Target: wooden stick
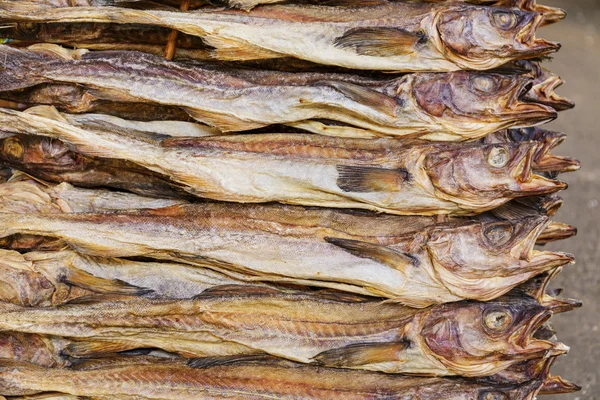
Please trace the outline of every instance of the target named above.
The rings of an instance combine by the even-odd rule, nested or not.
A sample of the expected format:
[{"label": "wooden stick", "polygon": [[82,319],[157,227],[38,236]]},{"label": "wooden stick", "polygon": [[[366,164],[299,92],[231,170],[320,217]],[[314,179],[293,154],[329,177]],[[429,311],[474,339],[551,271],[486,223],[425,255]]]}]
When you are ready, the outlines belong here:
[{"label": "wooden stick", "polygon": [[[176,52],[176,48],[178,35],[179,32],[177,30],[173,29],[170,33],[165,51],[165,58],[168,60],[173,60]],[[190,0],[181,0],[180,10],[185,11],[189,10],[190,4]]]}]

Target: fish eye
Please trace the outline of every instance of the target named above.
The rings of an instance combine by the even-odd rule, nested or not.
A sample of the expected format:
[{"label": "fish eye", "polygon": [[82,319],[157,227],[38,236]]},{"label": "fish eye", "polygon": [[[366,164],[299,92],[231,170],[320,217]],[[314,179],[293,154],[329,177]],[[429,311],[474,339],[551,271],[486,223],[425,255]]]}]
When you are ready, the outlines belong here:
[{"label": "fish eye", "polygon": [[24,149],[18,138],[14,137],[10,137],[6,139],[5,138],[2,148],[3,153],[9,157],[16,160],[21,159],[24,153]]},{"label": "fish eye", "polygon": [[517,16],[514,13],[506,11],[499,11],[497,10],[493,12],[493,20],[495,25],[499,28],[505,30],[509,30],[514,28],[517,26],[518,22]]},{"label": "fish eye", "polygon": [[508,310],[502,309],[498,309],[494,309],[486,310],[483,317],[485,326],[491,330],[496,331],[503,331],[507,329],[511,325],[512,321],[512,316]]},{"label": "fish eye", "polygon": [[507,165],[509,161],[510,157],[509,151],[506,147],[502,146],[494,146],[490,151],[488,155],[488,164],[492,167],[497,168],[501,168]]},{"label": "fish eye", "polygon": [[486,391],[481,393],[478,400],[507,400],[507,396],[503,393],[496,391]]},{"label": "fish eye", "polygon": [[482,75],[478,75],[471,78],[471,84],[474,89],[480,92],[485,93],[491,93],[497,89],[497,85],[495,80],[493,77]]},{"label": "fish eye", "polygon": [[487,243],[493,247],[499,247],[509,242],[512,236],[513,232],[513,227],[510,223],[500,222],[486,226],[483,232]]}]

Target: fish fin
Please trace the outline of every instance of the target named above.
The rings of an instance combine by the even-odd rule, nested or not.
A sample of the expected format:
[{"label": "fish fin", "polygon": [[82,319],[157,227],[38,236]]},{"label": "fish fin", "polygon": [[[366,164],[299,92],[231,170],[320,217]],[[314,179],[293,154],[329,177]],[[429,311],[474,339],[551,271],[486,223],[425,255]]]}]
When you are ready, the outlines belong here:
[{"label": "fish fin", "polygon": [[281,294],[281,291],[273,288],[253,285],[240,285],[230,284],[228,285],[222,285],[207,289],[201,293],[194,297],[194,299],[211,297],[234,296],[255,296],[268,295]]},{"label": "fish fin", "polygon": [[396,111],[398,104],[395,99],[380,92],[353,83],[338,81],[323,81],[318,83],[318,85],[331,87],[348,98],[363,105],[366,105],[390,117],[396,118]]},{"label": "fish fin", "polygon": [[135,345],[129,343],[125,343],[117,341],[72,341],[66,345],[61,352],[68,356],[78,358],[85,358],[105,356],[111,354],[128,351],[135,349]]},{"label": "fish fin", "polygon": [[339,165],[336,168],[338,172],[337,184],[339,188],[346,192],[357,192],[361,193],[378,192],[397,192],[401,190],[401,187],[404,182],[410,180],[410,173],[405,169],[389,169],[373,167],[349,166]]},{"label": "fish fin", "polygon": [[358,367],[373,364],[389,362],[393,359],[401,358],[400,353],[406,350],[411,345],[407,339],[392,343],[362,343],[354,344],[339,348],[328,350],[318,354],[313,359],[314,364],[333,367]]},{"label": "fish fin", "polygon": [[49,119],[69,124],[68,120],[53,106],[45,105],[41,105],[37,106],[31,107],[23,111],[23,114],[27,114]]},{"label": "fish fin", "polygon": [[334,44],[336,47],[344,49],[354,49],[356,53],[360,55],[380,57],[390,57],[406,55],[414,52],[416,44],[423,43],[427,36],[422,32],[409,32],[402,29],[385,27],[369,28],[357,27],[347,31],[341,36],[335,39]]},{"label": "fish fin", "polygon": [[191,117],[200,122],[202,122],[214,127],[223,132],[238,131],[250,130],[265,127],[267,125],[249,121],[245,121],[231,115],[219,114],[211,112],[188,108],[184,109]]},{"label": "fish fin", "polygon": [[402,270],[408,265],[418,265],[418,260],[407,254],[397,251],[385,246],[349,239],[326,237],[324,238],[327,242],[342,248],[351,254],[357,257],[370,259],[389,266],[395,269]]},{"label": "fish fin", "polygon": [[84,271],[73,268],[70,268],[67,273],[60,279],[65,283],[98,293],[107,294],[117,294],[131,296],[144,296],[154,293],[154,290],[138,287],[117,279],[111,280],[97,277]]},{"label": "fish fin", "polygon": [[0,45],[0,90],[4,92],[31,87],[48,81],[45,77],[39,76],[35,73],[36,69],[48,60],[41,55],[24,50],[18,49],[4,45]]},{"label": "fish fin", "polygon": [[192,368],[201,369],[234,364],[239,365],[237,364],[258,363],[265,363],[278,362],[279,360],[272,356],[264,354],[258,354],[256,355],[224,356],[206,357],[190,359],[187,363],[188,366]]}]

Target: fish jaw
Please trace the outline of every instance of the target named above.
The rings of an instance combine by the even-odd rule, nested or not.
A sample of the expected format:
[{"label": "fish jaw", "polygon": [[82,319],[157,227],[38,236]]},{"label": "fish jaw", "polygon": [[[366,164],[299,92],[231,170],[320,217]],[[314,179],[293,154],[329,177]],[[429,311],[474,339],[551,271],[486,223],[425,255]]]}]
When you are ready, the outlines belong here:
[{"label": "fish jaw", "polygon": [[506,110],[497,117],[508,125],[511,121],[514,126],[535,126],[550,122],[557,118],[558,114],[555,109],[547,105],[535,102],[527,101],[527,96],[534,87],[534,83],[533,79],[525,77],[520,77],[515,80],[514,88],[505,96]]},{"label": "fish jaw", "polygon": [[541,76],[536,81],[530,92],[526,97],[527,101],[537,102],[551,107],[558,111],[563,111],[571,109],[575,107],[575,103],[572,101],[558,94],[554,91],[565,82],[560,77],[540,68]]},{"label": "fish jaw", "polygon": [[532,196],[546,195],[567,189],[568,185],[567,183],[547,178],[536,174],[532,174],[532,178],[525,182],[521,182],[519,185],[519,190],[514,192],[515,197]]},{"label": "fish jaw", "polygon": [[557,222],[551,222],[541,235],[538,237],[537,244],[545,244],[556,241],[568,239],[577,235],[578,231],[577,228],[571,225]]}]

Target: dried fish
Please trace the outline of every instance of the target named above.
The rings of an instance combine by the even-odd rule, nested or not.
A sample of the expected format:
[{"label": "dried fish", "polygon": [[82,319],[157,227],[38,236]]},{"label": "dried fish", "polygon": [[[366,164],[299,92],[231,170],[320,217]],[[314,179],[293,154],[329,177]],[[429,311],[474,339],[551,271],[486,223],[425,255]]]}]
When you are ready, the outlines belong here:
[{"label": "dried fish", "polygon": [[236,70],[228,71],[213,65],[174,63],[152,55],[134,52],[101,52],[87,53],[81,50],[72,51],[53,45],[32,46],[28,51],[1,45],[0,52],[7,60],[0,72],[0,81],[4,90],[17,90],[48,82],[76,83],[89,87],[101,88],[101,95],[114,101],[150,102],[183,107],[195,118],[222,131],[237,131],[254,129],[276,124],[286,124],[303,128],[321,118],[339,121],[345,124],[327,132],[331,135],[372,137],[376,135],[423,137],[432,140],[467,140],[481,137],[491,132],[515,126],[532,126],[555,119],[557,111],[544,105],[520,101],[533,85],[530,78],[487,73],[460,72],[436,74],[427,73],[411,74],[398,78],[381,81],[332,73],[332,81],[307,82],[304,77],[296,82],[289,73],[282,82],[282,72],[252,72]]},{"label": "dried fish", "polygon": [[[89,363],[67,369],[50,369],[17,362],[3,362],[0,369],[0,387],[5,394],[15,396],[53,391],[94,399],[162,399],[166,400],[224,398],[247,400],[266,397],[282,399],[333,400],[401,399],[414,398],[425,400],[473,400],[499,398],[533,400],[544,384],[543,379],[516,384],[496,385],[476,380],[392,376],[362,371],[344,371],[328,368],[319,368],[261,357],[226,357],[198,359],[185,363],[178,360],[151,360],[134,362],[98,363]],[[53,400],[58,397],[48,397]]]},{"label": "dried fish", "polygon": [[559,49],[560,45],[535,37],[535,31],[545,18],[541,13],[464,4],[439,4],[392,2],[365,6],[358,3],[353,7],[323,7],[303,5],[265,6],[250,11],[220,10],[185,12],[157,10],[140,10],[112,7],[82,7],[56,8],[33,1],[0,1],[3,21],[60,22],[92,22],[148,24],[179,30],[187,34],[199,36],[209,45],[215,47],[213,58],[224,60],[266,59],[290,56],[323,64],[370,70],[419,71],[487,70],[514,60],[544,56]]},{"label": "dried fish", "polygon": [[419,307],[466,298],[484,300],[492,299],[506,292],[516,285],[548,269],[572,262],[572,256],[563,253],[541,252],[533,249],[536,239],[549,223],[547,217],[537,216],[514,221],[454,219],[436,223],[435,218],[407,217],[272,205],[263,206],[206,203],[151,210],[135,210],[111,213],[50,214],[46,215],[5,213],[0,216],[0,231],[3,237],[19,234],[52,237],[84,254],[106,257],[146,257],[203,266],[222,272],[235,272],[261,281],[284,282],[334,288],[356,293],[393,298],[404,303]]},{"label": "dried fish", "polygon": [[[494,208],[516,197],[552,193],[567,187],[564,183],[532,174],[532,163],[539,146],[533,142],[497,145],[450,143],[406,142],[389,139],[360,139],[334,138],[316,135],[268,134],[153,140],[117,132],[81,129],[71,124],[53,108],[39,107],[24,113],[0,108],[0,117],[5,129],[17,133],[31,133],[58,138],[83,155],[106,157],[136,164],[173,178],[195,196],[223,201],[248,202],[266,202],[277,201],[286,203],[343,208],[361,208],[398,214],[471,214]],[[3,142],[4,158],[13,161],[12,166],[30,168],[31,164],[22,162],[21,158],[28,153],[18,138],[10,137]]]},{"label": "dried fish", "polygon": [[[569,349],[562,344],[534,338],[533,334],[552,314],[552,307],[542,305],[530,297],[508,295],[487,303],[467,302],[451,303],[418,310],[391,303],[350,298],[332,293],[324,296],[301,293],[283,293],[269,289],[241,287],[230,287],[205,293],[193,300],[155,300],[139,299],[116,302],[103,302],[80,305],[66,305],[56,308],[26,308],[4,304],[0,320],[0,328],[5,330],[54,335],[90,340],[89,344],[83,341],[69,345],[65,353],[94,350],[94,342],[105,340],[114,349],[117,343],[122,343],[122,350],[154,347],[188,356],[199,353],[226,351],[237,354],[230,344],[301,362],[342,368],[363,369],[393,373],[412,373],[441,376],[456,375],[475,377],[492,375],[524,360],[563,354]],[[204,341],[207,336],[217,343],[214,347]]]}]

